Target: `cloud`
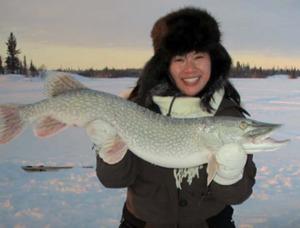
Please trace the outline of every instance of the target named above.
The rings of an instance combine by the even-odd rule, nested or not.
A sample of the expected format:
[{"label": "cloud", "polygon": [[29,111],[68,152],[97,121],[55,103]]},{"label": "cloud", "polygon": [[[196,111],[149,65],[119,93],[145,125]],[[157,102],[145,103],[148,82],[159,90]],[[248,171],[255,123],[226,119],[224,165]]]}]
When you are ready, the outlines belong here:
[{"label": "cloud", "polygon": [[28,209],[27,209],[20,211],[16,213],[15,214],[16,217],[31,217],[35,219],[39,220],[44,218],[44,215],[41,209],[39,208],[30,208]]},{"label": "cloud", "polygon": [[15,30],[25,39],[29,39],[38,42],[45,42],[69,45],[81,45],[85,47],[96,47],[100,48],[113,46],[150,47],[150,31],[153,24],[157,19],[172,10],[188,5],[198,6],[207,8],[220,22],[226,45],[233,50],[276,52],[280,55],[298,55],[300,51],[298,47],[298,39],[300,31],[296,29],[300,20],[299,9],[299,4],[294,2],[282,3],[281,1],[263,2],[256,0],[250,2],[246,1],[226,1],[226,7],[218,1],[210,1],[206,0],[198,1],[186,1],[184,5],[181,0],[171,1],[163,1],[155,0],[151,2],[134,0],[130,1],[104,1],[90,0],[86,2],[78,0],[49,1],[27,0],[25,6],[22,0],[11,0],[2,3],[0,13],[0,32]]},{"label": "cloud", "polygon": [[264,185],[266,188],[269,187],[274,187],[281,188],[285,187],[286,188],[290,188],[290,190],[293,186],[292,185],[292,181],[291,177],[287,177],[286,175],[278,174],[274,176],[265,180]]},{"label": "cloud", "polygon": [[[300,168],[299,168],[290,174],[292,175],[290,176],[299,176],[300,178]],[[300,137],[299,138],[300,140]]]},{"label": "cloud", "polygon": [[268,166],[264,165],[259,168],[256,177],[257,183],[255,186],[254,192],[252,196],[253,199],[262,200],[262,201],[269,200],[271,195],[273,194],[285,192],[286,193],[293,193],[296,189],[295,187],[297,183],[297,178],[300,174],[299,164],[297,162],[294,164],[287,164],[282,167],[278,167],[276,164],[272,164],[272,166]]},{"label": "cloud", "polygon": [[10,200],[11,199],[8,199],[6,200],[1,204],[2,208],[7,209],[13,209],[13,206]]},{"label": "cloud", "polygon": [[14,228],[26,228],[26,225],[24,224],[18,224],[20,223],[16,224],[15,223]]},{"label": "cloud", "polygon": [[[299,66],[299,59],[300,49],[298,43],[299,31],[297,22],[300,21],[299,4],[294,2],[283,3],[279,1],[263,2],[257,0],[251,1],[238,1],[232,0],[226,1],[226,7],[217,0],[188,0],[183,3],[181,0],[149,1],[130,0],[120,1],[115,0],[109,1],[88,0],[88,2],[77,0],[57,0],[49,1],[27,0],[25,5],[22,0],[11,0],[2,2],[0,10],[0,33],[6,37],[0,36],[0,54],[6,51],[5,42],[10,32],[14,32],[19,42],[23,54],[33,59],[38,65],[45,64],[51,68],[65,67],[80,68],[93,67],[100,68],[105,66],[122,68],[131,67],[142,67],[152,54],[150,31],[155,21],[160,17],[173,10],[186,6],[192,6],[203,7],[213,14],[220,23],[223,34],[223,43],[234,59],[254,65],[267,67],[280,66],[284,67]],[[113,54],[114,58],[107,54],[107,48]],[[136,50],[142,50],[143,54],[137,52]]]},{"label": "cloud", "polygon": [[254,199],[264,201],[266,201],[270,199],[270,196],[267,192],[263,191],[261,192],[254,192],[251,197]]},{"label": "cloud", "polygon": [[238,227],[243,228],[254,228],[254,225],[248,224],[240,224],[240,226]]},{"label": "cloud", "polygon": [[259,168],[259,173],[262,175],[266,175],[270,174],[270,170],[268,166],[263,166]]},{"label": "cloud", "polygon": [[265,216],[261,215],[253,215],[251,216],[243,217],[243,221],[240,225],[239,223],[239,228],[248,228],[257,227],[254,225],[259,224],[263,224],[267,222],[268,220],[269,219]]},{"label": "cloud", "polygon": [[92,172],[87,172],[83,174],[77,174],[71,173],[65,177],[48,179],[48,180],[39,180],[32,179],[23,185],[23,191],[30,191],[34,190],[41,189],[44,191],[54,191],[64,193],[72,193],[77,194],[86,193],[92,191],[102,191],[100,190],[98,181],[96,179],[96,175],[94,171],[90,171]]}]

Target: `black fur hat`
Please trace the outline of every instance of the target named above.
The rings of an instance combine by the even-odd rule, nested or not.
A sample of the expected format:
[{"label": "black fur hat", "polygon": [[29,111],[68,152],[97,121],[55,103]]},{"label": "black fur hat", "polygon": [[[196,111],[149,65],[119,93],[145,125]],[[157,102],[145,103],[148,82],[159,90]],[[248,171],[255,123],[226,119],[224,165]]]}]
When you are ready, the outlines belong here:
[{"label": "black fur hat", "polygon": [[221,34],[219,28],[217,21],[206,11],[202,9],[194,8],[188,7],[190,8],[184,8],[180,10],[172,12],[163,17],[159,18],[154,25],[152,29],[151,34],[154,51],[157,52],[162,49],[171,54],[169,55],[183,54],[193,50],[198,51],[206,51],[211,48],[209,46],[214,46],[220,43]]}]

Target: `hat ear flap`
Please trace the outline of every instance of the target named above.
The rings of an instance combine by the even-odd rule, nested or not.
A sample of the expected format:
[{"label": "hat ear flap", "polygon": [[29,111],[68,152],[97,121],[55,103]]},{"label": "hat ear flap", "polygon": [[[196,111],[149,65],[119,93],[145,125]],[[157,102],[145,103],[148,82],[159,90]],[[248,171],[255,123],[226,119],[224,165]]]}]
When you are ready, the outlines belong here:
[{"label": "hat ear flap", "polygon": [[156,52],[145,65],[142,72],[137,84],[138,88],[139,87],[137,95],[138,99],[138,103],[143,106],[146,106],[150,99],[149,96],[150,96],[149,91],[163,80],[167,77],[168,71],[168,64],[166,59],[161,55],[160,56],[160,51]]},{"label": "hat ear flap", "polygon": [[210,52],[212,64],[212,75],[215,75],[216,77],[224,80],[228,75],[231,67],[232,61],[230,56],[226,49],[220,44],[217,44],[216,48],[213,48]]},{"label": "hat ear flap", "polygon": [[163,39],[166,35],[168,33],[168,29],[165,18],[163,17],[156,21],[151,31],[152,45],[153,43],[154,52],[157,53],[161,46],[161,43]]}]

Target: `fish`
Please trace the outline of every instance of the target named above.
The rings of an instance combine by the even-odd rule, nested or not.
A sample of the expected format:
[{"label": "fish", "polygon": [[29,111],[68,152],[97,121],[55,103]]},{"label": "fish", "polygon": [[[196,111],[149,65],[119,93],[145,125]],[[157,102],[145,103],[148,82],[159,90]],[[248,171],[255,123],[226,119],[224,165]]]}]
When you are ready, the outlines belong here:
[{"label": "fish", "polygon": [[44,138],[52,136],[69,127],[79,127],[87,129],[94,125],[102,124],[112,127],[117,134],[107,138],[101,147],[102,151],[109,151],[116,145],[123,150],[129,150],[142,159],[158,166],[169,168],[190,168],[208,163],[208,185],[216,173],[218,167],[215,160],[215,154],[222,146],[232,143],[237,143],[241,145],[247,154],[277,150],[290,140],[277,140],[269,136],[282,125],[278,124],[267,123],[245,118],[223,116],[194,118],[174,118],[155,113],[133,102],[112,94],[90,89],[68,74],[59,73],[54,76],[46,78],[45,87],[46,98],[31,104],[0,104],[0,144],[5,144],[17,137],[27,125],[34,124],[33,129],[34,133],[37,137]]}]

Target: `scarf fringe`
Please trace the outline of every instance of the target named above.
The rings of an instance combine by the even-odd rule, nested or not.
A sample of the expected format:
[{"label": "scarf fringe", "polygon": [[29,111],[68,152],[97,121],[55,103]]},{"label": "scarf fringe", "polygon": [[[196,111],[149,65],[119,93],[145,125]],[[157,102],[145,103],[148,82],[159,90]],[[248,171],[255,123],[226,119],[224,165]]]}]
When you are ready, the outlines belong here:
[{"label": "scarf fringe", "polygon": [[187,178],[187,181],[190,186],[192,182],[195,177],[199,178],[199,170],[203,168],[202,164],[201,166],[188,168],[173,169],[174,179],[175,177],[176,183],[176,187],[179,189],[181,189],[181,184],[184,178]]}]

